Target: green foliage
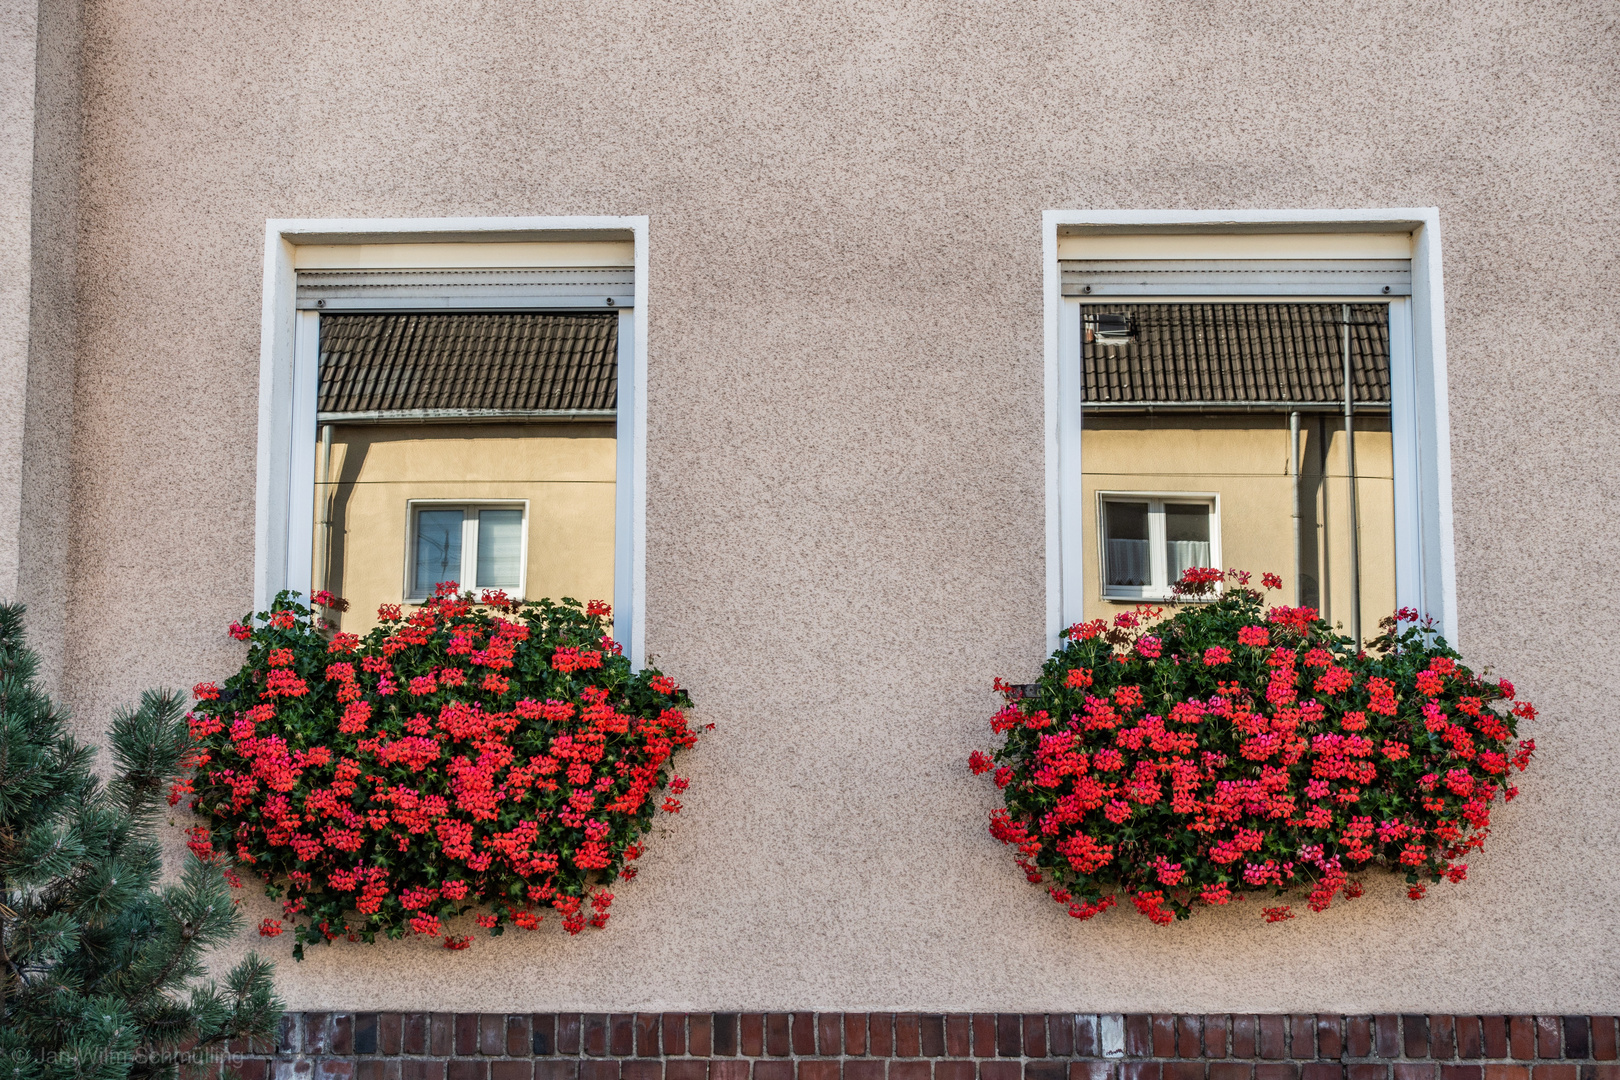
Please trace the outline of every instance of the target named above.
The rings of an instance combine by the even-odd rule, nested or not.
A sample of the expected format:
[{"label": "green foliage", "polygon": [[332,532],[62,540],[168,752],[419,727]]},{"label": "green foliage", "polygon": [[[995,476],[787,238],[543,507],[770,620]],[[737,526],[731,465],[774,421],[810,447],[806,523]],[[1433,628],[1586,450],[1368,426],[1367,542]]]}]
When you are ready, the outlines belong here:
[{"label": "green foliage", "polygon": [[136,710],[119,710],[110,733],[112,772],[105,780],[92,770],[94,751],[66,734],[63,714],[36,685],[36,658],[25,646],[21,605],[0,605],[0,964],[0,1080],[112,1080],[175,1076],[179,1063],[202,1060],[235,1037],[270,1038],[280,1013],[268,965],[251,955],[230,973],[222,990],[205,978],[204,954],[232,938],[240,923],[222,865],[190,858],[178,881],[164,882],[156,828],[167,788],[189,770],[190,741],[182,698],[174,692],[147,692]]}]

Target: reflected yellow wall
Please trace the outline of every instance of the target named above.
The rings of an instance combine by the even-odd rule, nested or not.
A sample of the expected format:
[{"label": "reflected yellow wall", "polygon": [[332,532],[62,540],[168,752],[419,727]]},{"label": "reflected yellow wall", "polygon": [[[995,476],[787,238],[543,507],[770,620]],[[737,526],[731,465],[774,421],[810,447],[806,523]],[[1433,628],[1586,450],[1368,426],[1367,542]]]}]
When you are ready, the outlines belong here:
[{"label": "reflected yellow wall", "polygon": [[[1286,415],[1202,416],[1184,414],[1124,415],[1089,412],[1082,430],[1086,617],[1110,617],[1136,603],[1101,599],[1101,538],[1098,528],[1098,492],[1213,493],[1220,498],[1219,560],[1223,567],[1275,572],[1284,578],[1283,594],[1271,593],[1274,602],[1295,602],[1295,579],[1288,421]],[[1300,570],[1301,599],[1350,632],[1352,599],[1346,448],[1341,416],[1305,414],[1302,418],[1301,449],[1303,553]],[[1357,416],[1355,441],[1360,548],[1362,636],[1375,634],[1378,621],[1395,607],[1392,450],[1387,417]]]},{"label": "reflected yellow wall", "polygon": [[[374,625],[378,605],[403,601],[407,557],[407,502],[412,499],[529,500],[525,594],[530,598],[571,596],[580,600],[613,600],[615,442],[612,424],[546,424],[421,424],[333,426],[330,461],[322,484],[319,450],[317,465],[315,561],[317,583],[350,600],[351,608],[341,619],[344,631],[363,633]],[[330,498],[330,555],[323,558],[323,502]]]}]

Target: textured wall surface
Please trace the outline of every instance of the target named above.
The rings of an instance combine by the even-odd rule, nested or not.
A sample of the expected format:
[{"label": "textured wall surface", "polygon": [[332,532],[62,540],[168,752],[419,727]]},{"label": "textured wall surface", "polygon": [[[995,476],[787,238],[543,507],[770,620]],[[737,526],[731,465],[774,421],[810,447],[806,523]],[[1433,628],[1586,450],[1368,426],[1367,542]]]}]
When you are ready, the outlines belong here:
[{"label": "textured wall surface", "polygon": [[[788,1009],[1589,1012],[1620,995],[1612,900],[1620,883],[1612,610],[1620,596],[1616,523],[1620,326],[1613,311],[1620,136],[1613,6],[1591,3],[1302,3],[825,0],[454,2],[92,0],[85,9],[84,124],[66,690],[88,730],[145,687],[219,676],[240,660],[223,627],[250,606],[263,229],[265,218],[605,213],[650,215],[648,647],[718,728],[691,757],[688,810],[662,829],[606,931],[569,939],[550,928],[448,954],[424,942],[324,949],[279,971],[290,1005],[313,1010]],[[1438,205],[1445,253],[1461,633],[1470,656],[1508,672],[1542,708],[1538,762],[1467,882],[1410,905],[1386,882],[1345,908],[1269,927],[1245,904],[1162,930],[1127,912],[1079,924],[1027,883],[983,828],[994,790],[962,764],[988,737],[992,676],[1027,680],[1044,654],[1041,210],[1083,207],[1346,207]]]}]

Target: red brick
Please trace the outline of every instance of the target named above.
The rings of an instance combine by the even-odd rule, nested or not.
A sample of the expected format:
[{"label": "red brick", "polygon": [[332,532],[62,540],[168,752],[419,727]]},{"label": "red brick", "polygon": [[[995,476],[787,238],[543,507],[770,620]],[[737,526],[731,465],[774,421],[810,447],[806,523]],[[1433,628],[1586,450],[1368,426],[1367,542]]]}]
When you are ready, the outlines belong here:
[{"label": "red brick", "polygon": [[1620,1080],[1620,1065],[1592,1065],[1588,1064],[1580,1067],[1581,1076],[1582,1080]]},{"label": "red brick", "polygon": [[711,1015],[712,1029],[712,1055],[718,1057],[728,1057],[737,1055],[739,1043],[739,1013],[716,1013]]},{"label": "red brick", "polygon": [[1508,1019],[1509,1042],[1510,1054],[1514,1059],[1525,1060],[1535,1057],[1535,1030],[1532,1018],[1525,1016],[1513,1016]]},{"label": "red brick", "polygon": [[536,1080],[576,1080],[578,1073],[578,1059],[549,1059],[535,1062],[535,1074]]},{"label": "red brick", "polygon": [[479,1014],[479,1052],[487,1056],[503,1056],[506,1052],[506,1017],[501,1014]]},{"label": "red brick", "polygon": [[1259,1017],[1259,1054],[1260,1058],[1276,1060],[1287,1057],[1286,1035],[1284,1017],[1277,1015],[1267,1015]]},{"label": "red brick", "polygon": [[1485,1080],[1529,1080],[1530,1072],[1529,1066],[1488,1064],[1485,1067]]},{"label": "red brick", "polygon": [[971,1027],[971,1016],[967,1014],[950,1014],[945,1017],[945,1054],[964,1059],[972,1054]]},{"label": "red brick", "polygon": [[972,1039],[971,1052],[974,1057],[994,1057],[996,1052],[996,1017],[992,1014],[977,1013],[972,1015]]},{"label": "red brick", "polygon": [[1258,1043],[1257,1032],[1257,1017],[1250,1015],[1233,1016],[1233,1052],[1233,1056],[1241,1058],[1251,1058],[1257,1056]]},{"label": "red brick", "polygon": [[1403,1050],[1399,1028],[1399,1017],[1391,1014],[1380,1014],[1375,1017],[1374,1028],[1376,1051],[1378,1056],[1389,1059],[1398,1058]]},{"label": "red brick", "polygon": [[488,1063],[484,1061],[475,1059],[453,1059],[447,1063],[447,1074],[448,1080],[487,1080],[488,1074]]},{"label": "red brick", "polygon": [[1290,1048],[1289,1055],[1292,1059],[1303,1061],[1317,1058],[1316,1043],[1316,1019],[1314,1015],[1295,1014],[1289,1019],[1290,1037]]},{"label": "red brick", "polygon": [[1230,1017],[1224,1014],[1211,1014],[1203,1017],[1202,1022],[1203,1053],[1207,1058],[1216,1059],[1226,1057],[1228,1050],[1228,1030],[1230,1023]]},{"label": "red brick", "polygon": [[1464,1060],[1477,1060],[1483,1056],[1483,1041],[1480,1018],[1476,1016],[1455,1016],[1455,1033],[1457,1057]]},{"label": "red brick", "polygon": [[[921,1056],[921,1037],[920,1018],[915,1013],[902,1013],[895,1016],[895,1043],[894,1050],[895,1056],[902,1058],[913,1058]],[[894,1072],[891,1068],[891,1079]]]},{"label": "red brick", "polygon": [[1151,1041],[1153,1057],[1170,1058],[1176,1056],[1175,1018],[1173,1014],[1153,1014],[1151,1018]]},{"label": "red brick", "polygon": [[1615,1060],[1620,1056],[1617,1052],[1617,1031],[1616,1018],[1612,1016],[1595,1016],[1590,1018],[1592,1026],[1592,1040],[1593,1058],[1597,1060]]},{"label": "red brick", "polygon": [[[744,1013],[739,1016],[738,1021],[739,1032],[738,1039],[738,1050],[742,1056],[757,1057],[764,1052],[764,1015],[757,1013]],[[717,1053],[722,1052],[717,1047]]]},{"label": "red brick", "polygon": [[1175,1017],[1175,1054],[1182,1058],[1198,1058],[1202,1056],[1202,1021],[1200,1017],[1192,1015],[1180,1015]]},{"label": "red brick", "polygon": [[815,1015],[808,1012],[795,1012],[791,1018],[791,1044],[792,1052],[797,1055],[814,1055],[816,1051]]},{"label": "red brick", "polygon": [[1563,1056],[1568,1059],[1585,1059],[1591,1057],[1590,1025],[1587,1016],[1564,1016],[1562,1020],[1564,1047]]},{"label": "red brick", "polygon": [[660,1031],[663,1020],[659,1013],[637,1014],[634,1019],[636,1051],[638,1057],[660,1057]]},{"label": "red brick", "polygon": [[1067,1013],[1046,1015],[1046,1024],[1048,1036],[1048,1052],[1055,1057],[1068,1057],[1074,1054],[1075,1035],[1073,1014]]},{"label": "red brick", "polygon": [[1150,1057],[1153,1053],[1153,1027],[1152,1016],[1145,1014],[1131,1014],[1124,1017],[1124,1038],[1125,1054],[1129,1057]]},{"label": "red brick", "polygon": [[1051,1060],[1027,1061],[1024,1068],[1024,1080],[1067,1080],[1068,1069],[1066,1062]]},{"label": "red brick", "polygon": [[710,1072],[711,1080],[747,1080],[750,1069],[750,1063],[745,1060],[710,1060]]},{"label": "red brick", "polygon": [[[446,1062],[440,1060],[436,1061],[416,1059],[402,1062],[402,1080],[446,1080]],[[563,1080],[559,1077],[554,1080]]]},{"label": "red brick", "polygon": [[1346,1055],[1353,1058],[1363,1058],[1371,1056],[1372,1049],[1372,1019],[1367,1016],[1352,1016],[1347,1018],[1345,1024]]},{"label": "red brick", "polygon": [[662,1051],[666,1055],[678,1056],[686,1054],[686,1013],[662,1013],[660,1026],[661,1032]]},{"label": "red brick", "polygon": [[1533,1067],[1534,1080],[1578,1080],[1579,1066],[1572,1064],[1539,1064]]},{"label": "red brick", "polygon": [[688,1018],[688,1036],[689,1042],[688,1053],[694,1056],[707,1057],[712,1054],[712,1014],[691,1014]]},{"label": "red brick", "polygon": [[797,1080],[839,1080],[840,1072],[840,1063],[836,1061],[801,1060],[796,1063],[797,1075]]},{"label": "red brick", "polygon": [[1420,1063],[1397,1063],[1393,1066],[1394,1080],[1435,1080],[1438,1072],[1438,1066],[1428,1062]]},{"label": "red brick", "polygon": [[865,1013],[844,1013],[843,1020],[844,1053],[853,1056],[865,1055],[868,1050],[867,1025],[867,1017]]},{"label": "red brick", "polygon": [[1025,1056],[1033,1058],[1046,1057],[1048,1053],[1045,1014],[1031,1013],[1022,1015],[1022,1037]]},{"label": "red brick", "polygon": [[622,1062],[620,1068],[620,1075],[623,1080],[663,1080],[664,1062],[657,1060],[643,1059]]},{"label": "red brick", "polygon": [[458,1014],[454,1015],[454,1053],[458,1055],[472,1055],[479,1053],[479,1014]]},{"label": "red brick", "polygon": [[817,1052],[823,1055],[840,1055],[843,1051],[843,1028],[842,1015],[838,1013],[821,1013],[816,1015]]},{"label": "red brick", "polygon": [[1253,1072],[1253,1066],[1246,1062],[1217,1061],[1209,1063],[1208,1070],[1208,1080],[1251,1080]]},{"label": "red brick", "polygon": [[865,1061],[845,1061],[843,1068],[843,1080],[884,1080],[886,1062],[881,1060],[869,1060]]},{"label": "red brick", "polygon": [[1279,1063],[1263,1062],[1255,1066],[1255,1080],[1298,1080],[1299,1074],[1299,1068],[1297,1064],[1291,1063]]},{"label": "red brick", "polygon": [[[708,1080],[709,1062],[705,1059],[693,1059],[681,1058],[664,1061],[664,1080]],[[836,1065],[834,1062],[834,1074],[824,1080],[836,1080]]]},{"label": "red brick", "polygon": [[1338,1060],[1344,1055],[1344,1034],[1342,1018],[1336,1015],[1317,1015],[1315,1019],[1317,1054],[1318,1059]]},{"label": "red brick", "polygon": [[945,1017],[941,1014],[927,1014],[919,1017],[919,1034],[920,1054],[925,1057],[942,1057],[946,1053],[945,1044]]},{"label": "red brick", "polygon": [[889,1062],[888,1075],[889,1080],[930,1080],[933,1065],[928,1061],[912,1059],[913,1060],[893,1061]]},{"label": "red brick", "polygon": [[1115,1070],[1111,1063],[1103,1061],[1080,1061],[1071,1063],[1069,1071],[1069,1080],[1114,1080]]},{"label": "red brick", "polygon": [[557,1021],[556,1052],[560,1055],[576,1055],[580,1052],[582,1023],[581,1014],[573,1013],[558,1014]]},{"label": "red brick", "polygon": [[967,1060],[941,1060],[934,1064],[933,1080],[974,1080],[976,1069],[975,1061]]},{"label": "red brick", "polygon": [[1303,1064],[1301,1072],[1301,1080],[1344,1080],[1344,1067],[1336,1063],[1321,1061],[1315,1061]]},{"label": "red brick", "polygon": [[1450,1060],[1456,1055],[1455,1017],[1447,1013],[1429,1016],[1429,1056],[1437,1060]]},{"label": "red brick", "polygon": [[1401,1019],[1404,1037],[1404,1049],[1407,1057],[1416,1059],[1429,1058],[1429,1019],[1427,1015],[1413,1014],[1405,1014]]},{"label": "red brick", "polygon": [[1562,1047],[1560,1017],[1536,1016],[1535,1020],[1537,1056],[1544,1059],[1556,1059],[1562,1057]]},{"label": "red brick", "polygon": [[1127,1061],[1121,1063],[1120,1070],[1121,1080],[1161,1080],[1162,1074],[1162,1068],[1160,1063],[1152,1061]]},{"label": "red brick", "polygon": [[988,1060],[980,1063],[980,1080],[1022,1080],[1022,1064],[1016,1061],[1008,1061]]},{"label": "red brick", "polygon": [[1021,1057],[1022,1016],[1015,1013],[1004,1013],[996,1015],[996,1051],[999,1056]]},{"label": "red brick", "polygon": [[785,1013],[771,1013],[765,1017],[766,1045],[766,1053],[771,1056],[786,1057],[791,1051],[791,1042],[789,1016]]},{"label": "red brick", "polygon": [[1440,1066],[1441,1080],[1483,1080],[1483,1067],[1479,1065],[1464,1065],[1446,1064]]},{"label": "red brick", "polygon": [[1162,1080],[1205,1080],[1205,1063],[1201,1060],[1195,1061],[1169,1061],[1162,1064]]},{"label": "red brick", "polygon": [[793,1065],[792,1061],[776,1060],[758,1060],[753,1063],[753,1080],[793,1080]]},{"label": "red brick", "polygon": [[532,1080],[534,1072],[534,1066],[532,1060],[499,1060],[490,1064],[490,1074],[491,1080]]},{"label": "red brick", "polygon": [[[390,1063],[380,1060],[367,1060],[358,1063],[355,1074],[355,1080],[384,1080],[385,1074],[385,1065]],[[532,1074],[532,1065],[529,1070]]]},{"label": "red brick", "polygon": [[871,1013],[868,1017],[868,1039],[869,1053],[874,1057],[889,1057],[893,1055],[893,1035],[894,1029],[892,1013]]},{"label": "red brick", "polygon": [[609,1018],[608,1029],[609,1051],[614,1056],[624,1057],[632,1055],[635,1050],[635,1016],[631,1014],[614,1014]]},{"label": "red brick", "polygon": [[1499,1059],[1508,1057],[1508,1030],[1506,1018],[1502,1016],[1481,1016],[1481,1031],[1484,1050],[1483,1056],[1488,1059]]},{"label": "red brick", "polygon": [[579,1075],[580,1080],[619,1080],[620,1070],[619,1062],[609,1059],[581,1061]]},{"label": "red brick", "polygon": [[1384,1064],[1369,1064],[1351,1064],[1346,1066],[1347,1080],[1386,1080],[1389,1076],[1389,1066]]},{"label": "red brick", "polygon": [[241,1080],[266,1080],[268,1073],[268,1062],[260,1058],[249,1058],[240,1062],[236,1067]]},{"label": "red brick", "polygon": [[1101,1054],[1099,1023],[1097,1014],[1083,1014],[1075,1016],[1075,1055],[1079,1057],[1095,1057]]}]

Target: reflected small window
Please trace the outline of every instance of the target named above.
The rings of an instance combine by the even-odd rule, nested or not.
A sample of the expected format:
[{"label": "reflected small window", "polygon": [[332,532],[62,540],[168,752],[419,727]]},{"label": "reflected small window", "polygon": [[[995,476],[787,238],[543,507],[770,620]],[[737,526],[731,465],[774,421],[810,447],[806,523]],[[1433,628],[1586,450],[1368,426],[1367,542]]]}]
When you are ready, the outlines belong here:
[{"label": "reflected small window", "polygon": [[1104,494],[1100,503],[1104,568],[1104,597],[1112,599],[1168,599],[1172,587],[1189,568],[1215,566],[1219,559],[1215,498],[1167,493],[1165,498]]},{"label": "reflected small window", "polygon": [[440,583],[454,581],[463,589],[502,589],[519,596],[523,588],[525,536],[525,506],[518,504],[491,507],[427,505],[411,506],[410,567],[407,601],[419,601],[431,595]]}]

